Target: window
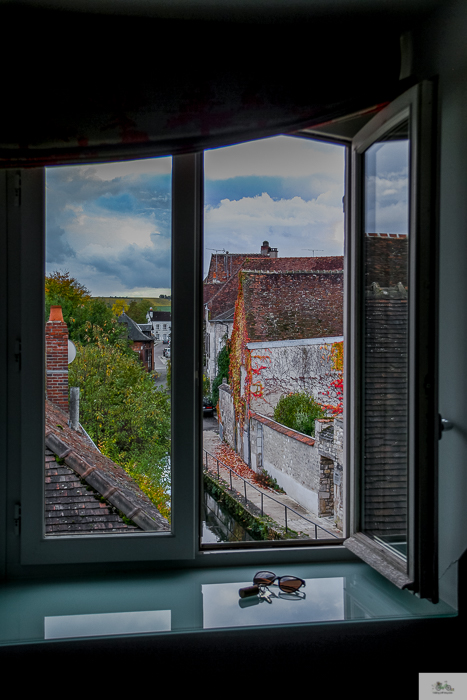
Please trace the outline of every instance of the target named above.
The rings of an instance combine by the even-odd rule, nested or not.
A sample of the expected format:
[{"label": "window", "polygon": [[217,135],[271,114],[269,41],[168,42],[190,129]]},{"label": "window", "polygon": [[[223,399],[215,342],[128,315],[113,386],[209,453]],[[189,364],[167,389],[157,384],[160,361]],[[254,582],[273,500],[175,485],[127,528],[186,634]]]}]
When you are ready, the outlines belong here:
[{"label": "window", "polygon": [[[387,107],[356,137],[353,145],[352,172],[348,174],[347,211],[353,220],[348,237],[346,306],[348,330],[344,334],[348,343],[344,358],[348,387],[345,398],[347,433],[346,453],[352,477],[344,477],[351,504],[346,525],[350,548],[391,576],[397,585],[408,585],[425,596],[435,598],[436,564],[433,553],[436,529],[434,501],[435,443],[437,437],[436,384],[434,343],[428,320],[436,306],[435,218],[427,202],[435,198],[430,165],[434,149],[430,126],[421,112],[433,102],[425,85]],[[14,461],[14,447],[20,455],[22,471],[21,492],[22,521],[21,564],[60,563],[99,563],[108,561],[193,560],[197,552],[200,476],[194,468],[201,459],[200,422],[202,399],[201,381],[202,341],[201,259],[202,203],[202,154],[173,157],[173,336],[172,340],[173,510],[173,532],[159,537],[149,533],[133,538],[130,548],[126,538],[79,538],[74,541],[48,542],[42,537],[43,506],[38,494],[42,494],[43,407],[43,354],[30,339],[43,337],[42,318],[44,177],[40,170],[3,173],[7,201],[10,267],[11,329],[16,347],[9,377],[9,394],[13,416],[21,415],[20,424],[13,428],[10,464]],[[407,520],[403,541],[394,542],[371,534],[362,507],[362,440],[367,422],[362,395],[364,378],[369,374],[369,366],[358,362],[369,355],[360,329],[369,327],[364,303],[365,271],[371,264],[370,252],[362,264],[365,201],[362,193],[365,155],[369,163],[373,144],[408,139],[410,144],[409,202],[408,320],[407,359],[408,380],[407,417]],[[15,273],[21,274],[24,285],[19,299],[14,299]],[[306,557],[320,556],[309,549]],[[334,556],[343,556],[338,546]],[[364,470],[363,485],[369,480]],[[21,269],[12,259],[21,260]]]},{"label": "window", "polygon": [[[33,413],[22,412],[22,428],[29,439],[22,449],[23,474],[21,500],[22,513],[21,564],[83,562],[169,560],[174,558],[191,559],[194,555],[195,538],[192,525],[194,521],[194,504],[192,499],[196,476],[192,467],[196,463],[195,448],[198,441],[196,427],[192,420],[198,391],[196,377],[198,357],[196,324],[196,298],[193,293],[197,272],[199,226],[196,226],[197,199],[193,186],[195,179],[193,171],[195,158],[178,158],[173,170],[174,198],[177,202],[173,210],[172,225],[175,238],[184,237],[184,231],[189,230],[190,234],[184,246],[174,246],[173,273],[173,311],[176,328],[174,332],[172,358],[177,371],[172,374],[172,392],[182,398],[172,402],[172,463],[177,465],[172,477],[172,503],[173,515],[171,531],[107,537],[94,536],[54,538],[44,537],[44,506],[33,495],[44,491],[40,455],[44,448],[44,438],[40,430],[31,429],[30,420],[38,424],[37,415],[41,416],[41,422],[44,426],[44,410],[40,407],[44,394],[44,354],[39,348],[35,351],[23,348],[21,375],[12,379],[35,408]],[[35,331],[43,335],[43,286],[37,274],[43,260],[44,172],[36,170],[23,173],[19,189],[17,182],[18,173],[6,173],[6,190],[12,194],[21,188],[22,204],[28,203],[15,219],[16,235],[28,244],[28,257],[23,268],[25,298],[37,300]],[[29,335],[30,323],[23,314],[23,318],[18,329],[20,337]],[[29,212],[35,224],[27,226]],[[180,207],[178,196],[184,202]],[[13,231],[13,219],[9,223]]]},{"label": "window", "polygon": [[[282,546],[342,542],[342,455],[341,401],[335,386],[343,377],[333,358],[342,355],[344,276],[344,240],[345,144],[284,135],[204,152],[204,294],[206,331],[217,347],[214,359],[205,372],[206,395],[211,384],[218,409],[220,438],[207,420],[203,436],[205,498],[203,504],[209,539],[202,535],[201,546],[213,548],[248,546]],[[339,426],[328,441],[320,429],[336,418]],[[328,467],[322,470],[320,457],[324,450],[328,456]],[[279,416],[280,403],[295,402]]]},{"label": "window", "polygon": [[425,82],[397,99],[361,130],[354,140],[352,154],[352,222],[349,254],[352,260],[349,299],[353,314],[347,355],[358,359],[349,371],[348,419],[352,427],[349,431],[349,458],[351,470],[350,537],[345,544],[398,585],[417,591],[422,596],[437,599],[436,497],[438,422],[437,410],[436,311],[437,307],[436,238],[436,190],[434,182],[433,86]]}]

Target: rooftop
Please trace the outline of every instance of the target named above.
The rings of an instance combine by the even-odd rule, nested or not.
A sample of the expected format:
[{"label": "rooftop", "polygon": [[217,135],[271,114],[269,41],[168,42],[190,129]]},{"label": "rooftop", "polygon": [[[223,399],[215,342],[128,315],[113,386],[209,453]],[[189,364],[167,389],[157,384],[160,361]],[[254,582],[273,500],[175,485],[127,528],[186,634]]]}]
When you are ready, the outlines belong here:
[{"label": "rooftop", "polygon": [[122,533],[145,531],[168,531],[171,526],[123,468],[99,452],[85,433],[72,430],[68,425],[68,414],[46,400],[45,469],[45,492],[46,534],[51,535]]},{"label": "rooftop", "polygon": [[251,342],[290,340],[339,336],[343,335],[343,271],[335,269],[323,271],[295,272],[245,271],[242,276],[242,281],[248,337]]}]

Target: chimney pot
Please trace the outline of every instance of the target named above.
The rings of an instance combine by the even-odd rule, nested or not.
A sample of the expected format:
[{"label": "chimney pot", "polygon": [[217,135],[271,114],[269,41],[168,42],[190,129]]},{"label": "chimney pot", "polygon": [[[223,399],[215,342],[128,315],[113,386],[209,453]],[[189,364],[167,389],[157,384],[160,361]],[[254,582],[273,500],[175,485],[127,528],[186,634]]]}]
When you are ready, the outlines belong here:
[{"label": "chimney pot", "polygon": [[61,306],[51,306],[50,308],[50,312],[49,321],[57,321],[64,322],[64,320]]},{"label": "chimney pot", "polygon": [[46,371],[47,397],[50,401],[64,410],[68,412],[68,331],[67,326],[63,319],[62,309],[61,306],[52,306],[49,320],[46,325],[45,333],[46,347]]}]

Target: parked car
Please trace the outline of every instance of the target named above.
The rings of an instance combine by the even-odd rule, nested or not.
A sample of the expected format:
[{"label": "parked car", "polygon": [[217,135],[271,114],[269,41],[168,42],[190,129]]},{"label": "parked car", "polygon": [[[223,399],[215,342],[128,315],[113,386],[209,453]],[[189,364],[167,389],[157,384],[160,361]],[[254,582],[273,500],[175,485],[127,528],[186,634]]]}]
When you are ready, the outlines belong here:
[{"label": "parked car", "polygon": [[204,397],[203,400],[203,416],[213,416],[214,412],[214,406],[212,401],[210,397]]}]

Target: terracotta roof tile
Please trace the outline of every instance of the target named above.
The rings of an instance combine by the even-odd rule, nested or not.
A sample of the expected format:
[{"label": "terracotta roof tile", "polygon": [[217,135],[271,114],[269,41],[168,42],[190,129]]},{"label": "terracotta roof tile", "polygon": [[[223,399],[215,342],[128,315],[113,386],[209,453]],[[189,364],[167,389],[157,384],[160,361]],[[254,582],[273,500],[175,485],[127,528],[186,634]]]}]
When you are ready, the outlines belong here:
[{"label": "terracotta roof tile", "polygon": [[343,271],[335,270],[317,270],[313,272],[243,272],[242,280],[248,336],[250,341],[270,341],[339,336],[343,334]]},{"label": "terracotta roof tile", "polygon": [[225,277],[225,282],[221,285],[214,283],[204,285],[204,303],[208,305],[211,319],[215,318],[234,306],[238,291],[238,275],[240,270],[282,272],[306,272],[314,270],[343,270],[344,261],[342,256],[301,257],[270,258],[255,254],[257,255],[246,255],[233,266],[234,272],[229,278]]}]

